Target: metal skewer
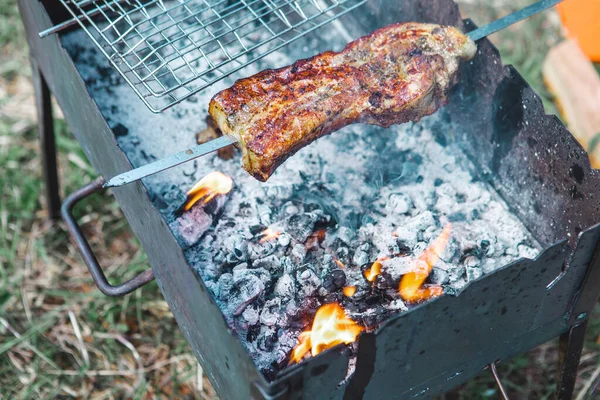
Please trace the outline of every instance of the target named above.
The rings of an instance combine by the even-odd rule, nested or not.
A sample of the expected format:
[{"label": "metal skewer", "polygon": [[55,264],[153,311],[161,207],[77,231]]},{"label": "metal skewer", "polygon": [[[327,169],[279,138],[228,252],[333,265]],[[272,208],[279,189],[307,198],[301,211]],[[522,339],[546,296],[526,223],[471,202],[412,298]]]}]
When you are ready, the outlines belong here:
[{"label": "metal skewer", "polygon": [[[219,138],[164,158],[157,161],[132,170],[118,175],[110,179],[103,185],[105,188],[122,186],[192,160],[237,142],[235,138],[228,136],[224,136]],[[472,40],[476,41],[549,8],[563,0],[541,0],[518,11],[475,30],[467,34]]]}]

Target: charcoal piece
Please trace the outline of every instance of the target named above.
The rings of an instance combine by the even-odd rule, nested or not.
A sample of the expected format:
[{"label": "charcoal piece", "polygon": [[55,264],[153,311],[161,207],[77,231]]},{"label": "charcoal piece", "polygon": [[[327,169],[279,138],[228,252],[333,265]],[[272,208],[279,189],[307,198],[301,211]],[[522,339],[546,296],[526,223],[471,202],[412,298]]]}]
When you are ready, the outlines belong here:
[{"label": "charcoal piece", "polygon": [[282,272],[285,274],[292,274],[295,269],[294,263],[292,259],[288,256],[284,256],[280,258],[280,263],[282,267]]},{"label": "charcoal piece", "polygon": [[467,284],[467,282],[465,278],[459,278],[458,280],[452,282],[448,285],[457,295]]},{"label": "charcoal piece", "polygon": [[288,233],[297,241],[303,243],[307,240],[309,236],[313,233],[315,224],[318,218],[316,214],[312,213],[306,213],[302,214],[297,214],[290,217],[287,221],[287,226],[285,230]]},{"label": "charcoal piece", "polygon": [[257,348],[262,351],[267,351],[269,352],[273,350],[278,342],[278,337],[275,329],[270,327],[268,328],[262,328],[260,333],[257,339]]},{"label": "charcoal piece", "polygon": [[427,264],[422,260],[416,259],[413,257],[410,256],[406,257],[396,257],[385,260],[382,261],[383,268],[381,269],[390,275],[393,280],[398,280],[403,275],[414,271],[427,269]]},{"label": "charcoal piece", "polygon": [[408,227],[404,226],[398,226],[394,232],[396,237],[397,242],[401,242],[410,249],[414,248],[418,241],[418,232]]},{"label": "charcoal piece", "polygon": [[270,241],[258,242],[250,241],[248,244],[248,257],[252,260],[256,260],[267,256],[274,253],[277,248],[277,242]]},{"label": "charcoal piece", "polygon": [[303,262],[306,256],[306,250],[303,244],[296,244],[292,249],[290,256],[292,261],[296,264],[299,264]]},{"label": "charcoal piece", "polygon": [[476,256],[470,255],[465,257],[461,260],[461,261],[464,266],[468,268],[470,267],[471,268],[476,267],[480,265],[480,259]]},{"label": "charcoal piece", "polygon": [[259,319],[259,312],[257,308],[253,306],[249,306],[247,307],[246,307],[242,314],[242,316],[249,326],[255,325],[258,323]]},{"label": "charcoal piece", "polygon": [[270,207],[268,205],[264,204],[260,204],[258,205],[257,206],[257,214],[261,223],[262,224],[267,225],[267,226],[271,224],[271,215],[272,211]]},{"label": "charcoal piece", "polygon": [[462,278],[465,274],[465,266],[463,265],[457,265],[453,268],[449,270],[448,269],[449,277],[449,282],[451,283],[456,281]]},{"label": "charcoal piece", "polygon": [[365,265],[369,263],[370,258],[368,253],[360,250],[359,250],[354,253],[353,260],[352,260],[354,265],[357,265],[361,266]]},{"label": "charcoal piece", "polygon": [[348,245],[351,243],[355,233],[353,230],[348,227],[344,226],[343,226],[338,229],[337,235],[337,239],[339,239],[343,244]]},{"label": "charcoal piece", "polygon": [[296,280],[298,292],[303,296],[310,296],[318,290],[321,285],[321,281],[320,279],[312,268],[307,266],[299,268],[296,272]]},{"label": "charcoal piece", "polygon": [[294,280],[291,275],[286,273],[279,278],[275,284],[274,293],[278,296],[285,298],[293,298],[295,295],[295,284]]},{"label": "charcoal piece", "polygon": [[375,279],[374,284],[375,287],[382,290],[389,289],[397,287],[398,283],[398,281],[392,278],[391,274],[385,271],[379,274]]},{"label": "charcoal piece", "polygon": [[408,308],[402,299],[398,298],[393,300],[388,303],[388,308],[391,310],[396,310],[404,312],[408,311]]},{"label": "charcoal piece", "polygon": [[127,127],[126,127],[120,123],[117,123],[113,128],[112,126],[113,133],[118,137],[126,136],[127,135],[129,131]]},{"label": "charcoal piece", "polygon": [[283,205],[281,210],[283,217],[284,217],[288,218],[294,215],[298,214],[303,211],[293,202],[292,201],[288,201]]},{"label": "charcoal piece", "polygon": [[229,273],[223,273],[219,278],[218,282],[219,298],[223,299],[224,300],[228,298],[231,289],[233,285],[233,275]]},{"label": "charcoal piece", "polygon": [[205,232],[211,227],[213,220],[212,216],[207,214],[201,204],[197,204],[188,211],[184,213],[169,225],[171,229],[174,233],[182,247],[185,249],[192,247],[200,240]]},{"label": "charcoal piece", "polygon": [[437,265],[436,268],[433,268],[429,276],[429,278],[432,283],[441,285],[446,284],[449,282],[449,276],[447,271],[443,269],[437,268]]},{"label": "charcoal piece", "polygon": [[346,283],[346,276],[343,270],[339,268],[333,268],[335,269],[324,270],[322,277],[322,287],[326,290],[330,292],[335,291],[344,287]]},{"label": "charcoal piece", "polygon": [[269,285],[271,281],[271,275],[268,271],[263,268],[240,268],[246,264],[236,266],[233,270],[233,278],[234,282],[248,275],[253,275],[260,279],[265,286]]},{"label": "charcoal piece", "polygon": [[[261,328],[260,325],[253,325],[248,328],[248,333],[247,331],[246,338],[247,342],[255,342],[258,337],[260,333]],[[257,319],[258,317],[258,312],[257,314]]]},{"label": "charcoal piece", "polygon": [[253,268],[262,268],[268,271],[272,274],[280,273],[282,268],[278,257],[274,255],[269,255],[269,256],[259,259],[253,262]]},{"label": "charcoal piece", "polygon": [[236,259],[240,261],[246,261],[248,257],[248,242],[244,236],[240,234],[236,234],[229,236],[223,240],[223,245],[230,253]]},{"label": "charcoal piece", "polygon": [[297,305],[296,301],[292,300],[285,305],[285,313],[288,318],[289,319],[293,321],[294,320],[298,321],[301,319],[302,313],[302,309]]},{"label": "charcoal piece", "polygon": [[344,263],[347,262],[349,255],[350,252],[348,248],[346,247],[340,246],[342,247],[338,247],[335,251],[335,254],[337,259]]},{"label": "charcoal piece", "polygon": [[466,278],[467,282],[471,282],[479,278],[483,275],[483,272],[481,268],[477,267],[466,267]]},{"label": "charcoal piece", "polygon": [[264,306],[260,314],[260,323],[267,326],[274,326],[280,321],[282,316],[281,311],[281,301],[278,297],[267,301]]},{"label": "charcoal piece", "polygon": [[400,239],[396,237],[396,245],[398,249],[398,253],[395,255],[406,255],[411,254],[411,248],[405,243]]},{"label": "charcoal piece", "polygon": [[267,227],[259,224],[260,225],[253,225],[248,228],[252,236],[256,236],[260,234],[267,229]]},{"label": "charcoal piece", "polygon": [[394,193],[390,195],[386,204],[386,211],[391,214],[398,215],[407,214],[414,206],[411,198],[407,195],[400,193]]},{"label": "charcoal piece", "polygon": [[290,244],[292,239],[290,235],[284,232],[280,234],[277,239],[278,244],[283,248],[285,248]]},{"label": "charcoal piece", "polygon": [[232,315],[237,316],[241,314],[249,304],[263,293],[264,289],[264,283],[257,276],[250,274],[246,274],[238,280],[235,280],[229,294],[228,308],[230,309]]}]

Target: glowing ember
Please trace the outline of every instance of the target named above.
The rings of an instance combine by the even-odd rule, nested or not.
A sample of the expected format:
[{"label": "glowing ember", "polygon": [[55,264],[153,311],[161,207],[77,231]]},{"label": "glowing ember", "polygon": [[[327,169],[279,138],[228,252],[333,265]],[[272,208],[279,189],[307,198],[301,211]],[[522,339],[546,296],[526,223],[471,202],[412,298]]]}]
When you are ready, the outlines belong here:
[{"label": "glowing ember", "polygon": [[348,297],[349,297],[353,296],[356,292],[357,289],[356,286],[347,286],[343,288],[343,294]]},{"label": "glowing ember", "polygon": [[342,269],[346,268],[345,267],[345,266],[339,259],[335,258],[334,259],[335,263]]},{"label": "glowing ember", "polygon": [[290,364],[300,362],[309,351],[313,357],[321,352],[342,343],[347,344],[354,342],[358,336],[364,329],[347,316],[343,308],[338,303],[330,303],[320,307],[315,315],[311,330],[302,332],[298,338],[298,344],[293,350],[291,355]]},{"label": "glowing ember", "polygon": [[262,236],[259,242],[262,243],[273,240],[280,236],[281,232],[273,229],[271,228],[266,228],[260,235]]},{"label": "glowing ember", "polygon": [[443,294],[443,288],[438,285],[423,285],[431,270],[440,258],[440,254],[446,246],[451,234],[451,224],[447,224],[444,228],[442,232],[423,253],[415,263],[415,271],[405,274],[400,281],[399,290],[401,297],[405,300],[411,302],[419,302]]},{"label": "glowing ember", "polygon": [[308,250],[313,249],[315,250],[319,248],[321,244],[325,239],[327,233],[325,229],[321,229],[311,233],[311,234],[308,238],[305,243],[305,248]]},{"label": "glowing ember", "polygon": [[233,183],[232,179],[228,176],[220,172],[214,171],[205,176],[196,183],[187,193],[186,201],[183,207],[184,211],[188,211],[195,203],[202,199],[205,205],[206,204],[211,201],[215,196],[229,193],[232,189]]},{"label": "glowing ember", "polygon": [[382,264],[381,261],[383,261],[387,259],[387,257],[380,257],[374,262],[370,268],[364,271],[364,273],[363,273],[368,282],[373,282],[377,276],[381,273]]}]

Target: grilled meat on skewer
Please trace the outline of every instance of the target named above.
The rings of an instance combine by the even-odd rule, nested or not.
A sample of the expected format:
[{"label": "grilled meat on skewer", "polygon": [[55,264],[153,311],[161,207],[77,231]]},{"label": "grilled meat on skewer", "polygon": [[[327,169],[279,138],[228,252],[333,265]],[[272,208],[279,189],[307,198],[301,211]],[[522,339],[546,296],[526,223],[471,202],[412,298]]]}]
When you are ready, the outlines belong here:
[{"label": "grilled meat on skewer", "polygon": [[446,103],[448,91],[455,83],[460,59],[471,59],[476,51],[475,43],[456,28],[423,23],[401,23],[385,27],[350,43],[340,52],[326,52],[276,70],[266,70],[247,78],[239,80],[230,88],[219,93],[210,101],[209,112],[222,132],[236,138],[243,155],[243,167],[258,180],[266,181],[278,166],[297,151],[320,137],[353,123],[366,123],[387,127],[394,124],[420,120],[423,116],[430,115]]}]

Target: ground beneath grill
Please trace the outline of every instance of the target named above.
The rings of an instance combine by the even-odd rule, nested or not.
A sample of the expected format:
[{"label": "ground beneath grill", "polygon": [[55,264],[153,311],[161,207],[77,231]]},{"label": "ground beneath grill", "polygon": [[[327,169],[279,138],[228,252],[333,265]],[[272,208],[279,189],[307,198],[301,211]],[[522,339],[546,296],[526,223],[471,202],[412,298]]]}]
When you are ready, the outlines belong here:
[{"label": "ground beneath grill", "polygon": [[[479,179],[476,169],[453,143],[454,133],[440,113],[420,122],[385,129],[363,125],[354,125],[310,145],[288,160],[267,183],[259,183],[241,169],[239,154],[227,162],[213,155],[143,180],[148,191],[186,253],[190,265],[206,284],[233,330],[244,344],[260,369],[269,377],[285,367],[300,332],[308,328],[316,310],[322,304],[334,301],[343,305],[349,317],[371,330],[390,316],[410,309],[396,293],[400,276],[414,268],[415,260],[448,224],[452,224],[450,240],[429,278],[430,283],[442,284],[447,295],[458,294],[470,282],[521,257],[534,257],[540,248],[523,225],[513,216],[491,186]],[[139,166],[194,145],[196,133],[205,128],[206,107],[211,96],[232,81],[219,83],[211,91],[197,96],[160,115],[151,114],[97,51],[77,34],[72,34],[66,42],[78,66],[115,133],[119,144],[134,166]],[[185,193],[198,179],[215,170],[231,176],[234,182],[232,193],[217,198],[206,206],[198,205],[179,218],[175,212],[185,200]],[[252,73],[268,65],[282,66],[294,59],[293,55],[308,45],[299,43],[287,54],[275,53],[246,73]],[[382,273],[371,283],[365,279],[363,271],[383,256]],[[263,241],[266,228],[279,233],[277,238]],[[344,296],[342,288],[355,285],[356,293],[350,297]],[[332,40],[323,34],[323,41]]]}]

